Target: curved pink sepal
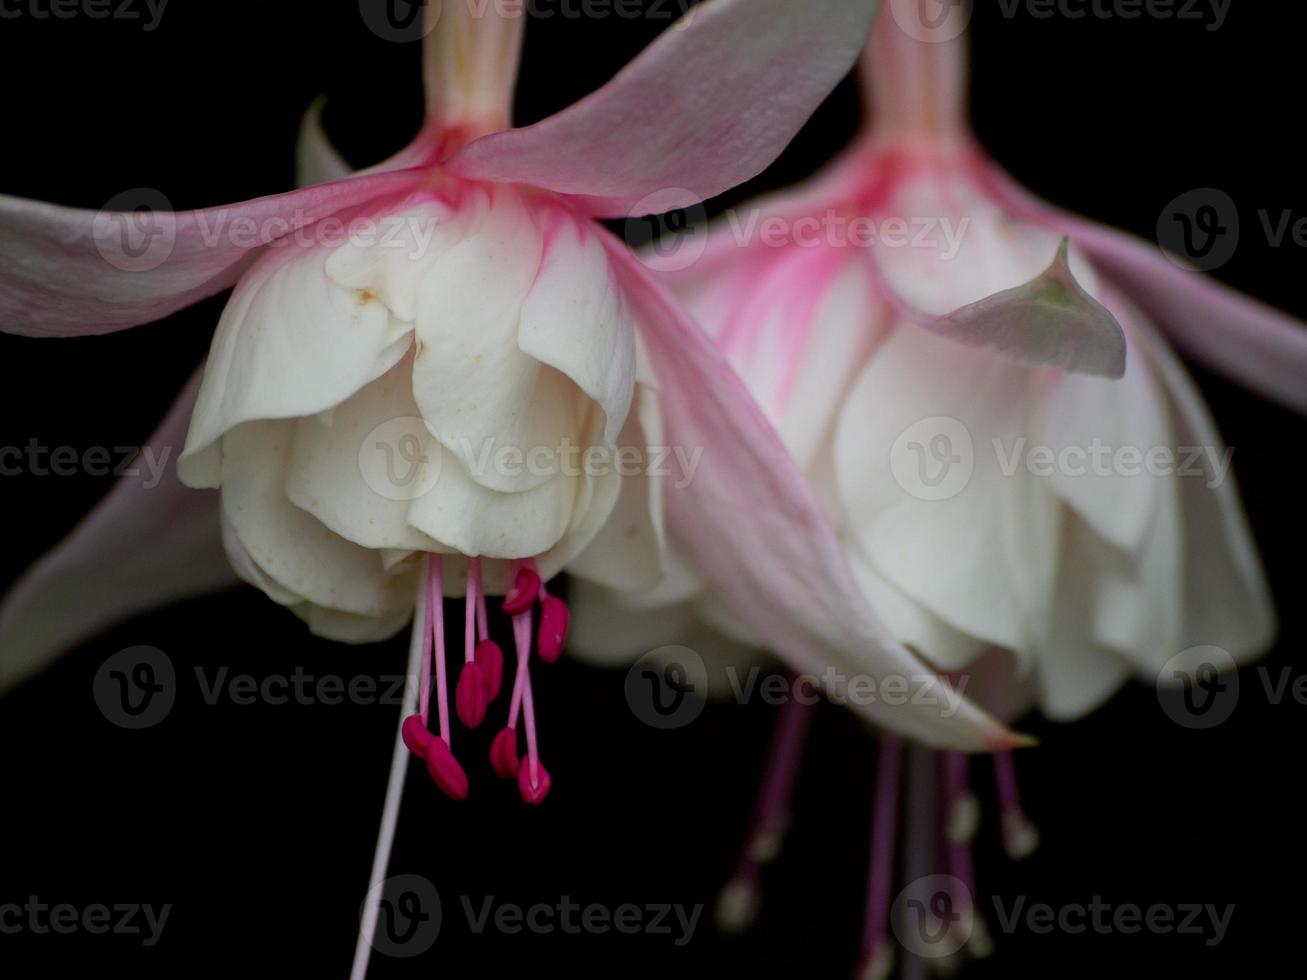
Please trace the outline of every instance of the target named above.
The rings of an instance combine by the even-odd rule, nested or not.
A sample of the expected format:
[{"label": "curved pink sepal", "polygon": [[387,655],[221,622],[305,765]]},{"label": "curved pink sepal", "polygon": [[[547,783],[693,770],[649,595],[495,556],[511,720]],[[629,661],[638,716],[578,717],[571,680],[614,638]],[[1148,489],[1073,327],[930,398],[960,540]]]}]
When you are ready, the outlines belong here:
[{"label": "curved pink sepal", "polygon": [[262,246],[304,228],[327,215],[412,187],[422,176],[419,170],[371,174],[216,208],[191,211],[99,212],[0,196],[0,332],[32,336],[67,337],[107,333],[154,321],[231,286]]},{"label": "curved pink sepal", "polygon": [[656,192],[685,191],[698,200],[708,199],[758,174],[777,157],[816,108],[853,65],[867,38],[878,3],[870,0],[713,0],[689,11],[603,87],[572,106],[536,124],[476,139],[447,162],[451,172],[467,178],[525,183],[576,197],[593,215],[630,216],[668,209],[665,203],[640,204]]},{"label": "curved pink sepal", "polygon": [[986,172],[990,188],[1012,213],[1066,234],[1186,352],[1213,369],[1301,412],[1307,412],[1307,324],[1223,285],[1206,275],[1184,268],[1179,259],[1166,256],[1160,248],[1124,232],[1072,215],[1036,198],[995,165]]},{"label": "curved pink sepal", "polygon": [[702,453],[693,479],[675,481],[686,489],[665,488],[669,526],[693,568],[741,621],[748,622],[795,671],[822,678],[832,668],[838,685],[905,683],[922,695],[913,704],[849,695],[849,704],[873,721],[933,746],[989,751],[1021,744],[1021,740],[957,693],[884,629],[854,583],[843,552],[807,482],[759,408],[721,354],[629,250],[612,239],[610,253],[657,376],[667,444]]},{"label": "curved pink sepal", "polygon": [[153,485],[152,469],[138,459],[134,475],[124,474],[109,495],[55,548],[33,566],[0,603],[0,691],[40,669],[54,657],[102,629],[140,612],[237,583],[221,544],[217,491],[193,491],[178,482],[173,463],[183,445],[201,373],[197,373],[147,443],[154,466],[164,463],[158,485]]}]

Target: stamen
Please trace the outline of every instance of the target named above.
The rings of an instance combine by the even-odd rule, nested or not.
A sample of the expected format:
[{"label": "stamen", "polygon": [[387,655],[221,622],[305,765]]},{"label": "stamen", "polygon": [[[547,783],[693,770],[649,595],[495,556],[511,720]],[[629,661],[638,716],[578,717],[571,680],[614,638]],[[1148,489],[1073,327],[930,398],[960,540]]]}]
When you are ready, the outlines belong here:
[{"label": "stamen", "polygon": [[496,700],[502,689],[504,662],[503,652],[494,640],[486,639],[478,643],[474,657],[476,663],[480,670],[484,686],[484,699],[487,705]]},{"label": "stamen", "polygon": [[943,758],[947,805],[945,828],[946,839],[951,844],[969,843],[974,839],[981,819],[980,802],[968,788],[968,761],[965,754],[957,752],[946,752]]},{"label": "stamen", "polygon": [[529,565],[524,563],[518,567],[512,587],[504,598],[502,608],[509,615],[516,616],[530,609],[535,603],[541,584],[539,574]]},{"label": "stamen", "polygon": [[448,708],[443,601],[442,557],[438,554],[431,554],[429,560],[428,605],[434,639],[434,652],[440,737],[448,747],[452,748]]},{"label": "stamen", "polygon": [[401,737],[409,751],[420,758],[425,759],[427,755],[432,736],[420,715],[414,714],[404,719],[401,729]]},{"label": "stamen", "polygon": [[759,907],[758,886],[762,868],[779,855],[788,826],[790,805],[815,705],[792,699],[784,704],[778,717],[765,775],[755,808],[753,826],[732,878],[724,888],[717,903],[716,916],[720,928],[729,932],[742,932],[752,925]]},{"label": "stamen", "polygon": [[[466,647],[476,641],[469,658],[479,667],[486,706],[496,700],[502,688],[503,668],[503,655],[497,643],[489,638],[485,595],[481,558],[472,558],[469,563],[468,622],[465,635],[465,658],[469,657]],[[471,620],[475,617],[475,634]]]},{"label": "stamen", "polygon": [[1039,842],[1039,833],[1036,826],[1028,820],[1021,807],[1014,759],[1011,752],[999,752],[994,755],[995,774],[1001,809],[1002,834],[1006,853],[1013,859],[1024,859],[1037,849]]},{"label": "stamen", "polygon": [[540,621],[537,642],[537,652],[541,660],[547,663],[557,662],[563,651],[570,622],[570,615],[567,605],[558,597],[550,595],[542,581],[540,586],[541,604]]},{"label": "stamen", "polygon": [[958,813],[979,807],[969,790],[968,779],[969,758],[961,752],[950,751],[943,754],[946,815],[947,860],[949,873],[962,886],[953,898],[962,914],[958,927],[965,930],[965,946],[973,957],[982,958],[992,954],[993,947],[982,917],[974,906],[975,880],[971,843],[975,828],[973,823],[968,832],[958,835],[954,834],[954,824],[959,821]]},{"label": "stamen", "polygon": [[466,661],[459,677],[455,695],[455,707],[460,721],[469,729],[476,729],[484,719],[487,707],[486,698],[487,685],[482,671],[479,665],[472,661]]},{"label": "stamen", "polygon": [[428,746],[432,739],[428,726],[432,633],[427,624],[426,609],[428,596],[425,569],[419,576],[410,644],[409,663],[418,667],[418,677],[416,698],[418,713],[406,717],[401,724],[400,733],[401,739],[409,751],[420,758],[426,759]]},{"label": "stamen", "polygon": [[487,684],[480,666],[476,661],[476,615],[479,572],[479,559],[473,557],[469,561],[468,584],[465,600],[464,645],[464,665],[460,674],[455,696],[455,707],[460,720],[468,729],[476,729],[484,719],[487,705]]},{"label": "stamen", "polygon": [[514,727],[506,727],[497,734],[492,742],[490,757],[492,768],[497,776],[503,779],[517,779],[520,766],[517,748],[517,733]]},{"label": "stamen", "polygon": [[886,980],[892,971],[894,963],[894,948],[889,938],[890,895],[894,872],[895,843],[903,744],[901,737],[885,732],[881,737],[877,764],[868,891],[863,947],[863,964],[859,974],[860,980]]},{"label": "stamen", "polygon": [[442,739],[432,739],[428,749],[426,759],[428,771],[436,785],[452,799],[460,801],[467,797],[469,785],[467,776],[455,757],[447,742]]},{"label": "stamen", "polygon": [[522,682],[518,698],[523,709],[526,731],[527,753],[527,764],[519,769],[518,777],[519,789],[525,803],[536,805],[540,804],[550,792],[551,782],[549,775],[539,758],[533,696],[529,674],[529,667],[531,635],[531,615],[529,611],[514,617],[514,629],[517,654],[520,666],[518,675]]}]

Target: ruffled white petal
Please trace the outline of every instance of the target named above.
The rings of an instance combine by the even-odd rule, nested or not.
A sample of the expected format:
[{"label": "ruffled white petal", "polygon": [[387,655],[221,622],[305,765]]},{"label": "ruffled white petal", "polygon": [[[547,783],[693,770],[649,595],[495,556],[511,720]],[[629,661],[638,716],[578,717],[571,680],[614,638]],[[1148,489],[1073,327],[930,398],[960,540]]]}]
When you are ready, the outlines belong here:
[{"label": "ruffled white petal", "polygon": [[[1043,487],[1016,485],[1034,478],[1020,465],[1007,474],[1002,463],[1028,431],[1032,393],[1046,373],[1014,364],[999,355],[967,348],[902,325],[880,346],[849,395],[836,431],[835,460],[839,497],[851,532],[874,567],[892,584],[956,630],[1017,651],[1028,648],[1028,617],[1040,598],[1025,591],[1031,583],[1022,568],[1047,566],[1056,550],[1056,525],[1045,517],[1026,528],[1028,514],[1016,501],[1033,502],[1037,514],[1049,514],[1037,497]],[[949,474],[954,476],[970,463],[971,477],[948,499],[920,499],[898,482],[893,466],[943,466],[932,454],[940,418],[963,425],[971,445],[949,445]]]},{"label": "ruffled white petal", "polygon": [[632,591],[650,589],[662,581],[667,563],[662,498],[664,477],[655,471],[649,447],[662,446],[661,414],[657,401],[657,393],[644,384],[637,387],[635,407],[619,437],[613,463],[620,487],[620,495],[587,547],[567,564],[569,572],[617,590]]},{"label": "ruffled white petal", "polygon": [[219,321],[178,472],[184,483],[194,486],[216,486],[219,461],[213,452],[203,452],[227,432],[244,422],[292,418],[315,414],[336,405],[392,366],[404,354],[400,342],[406,329],[374,293],[339,287],[323,269],[331,249],[324,245],[288,244],[268,249],[241,280]]},{"label": "ruffled white petal", "polygon": [[438,475],[442,452],[420,421],[411,391],[411,357],[337,407],[296,423],[285,489],[291,503],[311,514],[338,535],[362,547],[381,550],[441,552],[447,550],[439,542],[415,529],[408,521],[410,498],[423,492]]},{"label": "ruffled white petal", "polygon": [[274,601],[284,601],[288,594],[344,613],[383,617],[411,607],[412,595],[401,577],[386,574],[378,553],[358,546],[338,536],[311,515],[290,503],[284,489],[295,425],[294,421],[248,423],[227,434],[223,439],[222,506],[232,532],[259,571],[278,586],[268,590]]},{"label": "ruffled white petal", "polygon": [[601,406],[606,413],[605,442],[612,445],[622,427],[632,400],[636,365],[634,326],[598,235],[561,211],[549,215],[541,267],[522,307],[517,341],[523,352],[569,377],[579,389]]}]

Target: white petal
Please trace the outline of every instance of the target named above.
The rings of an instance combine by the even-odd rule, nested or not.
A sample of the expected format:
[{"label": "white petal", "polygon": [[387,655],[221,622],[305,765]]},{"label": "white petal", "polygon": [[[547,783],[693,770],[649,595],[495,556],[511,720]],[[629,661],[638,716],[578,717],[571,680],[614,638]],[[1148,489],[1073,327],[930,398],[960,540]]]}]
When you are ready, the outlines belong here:
[{"label": "white petal", "polygon": [[[337,642],[356,644],[378,643],[391,638],[405,628],[412,618],[412,610],[399,610],[383,616],[365,616],[343,612],[311,604],[305,604],[291,610],[306,622],[314,635]],[[408,586],[411,590],[416,588],[415,580],[410,580]]]},{"label": "white petal", "polygon": [[240,281],[222,315],[213,342],[179,470],[184,483],[211,486],[215,477],[212,453],[195,460],[195,473],[189,472],[190,461],[230,430],[245,422],[312,415],[336,405],[391,366],[402,352],[393,347],[404,331],[380,300],[368,293],[340,287],[327,276],[323,267],[331,249],[321,245],[308,247],[291,244],[269,248]]},{"label": "white petal", "polygon": [[605,443],[611,445],[623,426],[633,395],[636,362],[634,326],[598,235],[560,210],[547,231],[539,272],[522,308],[517,340],[522,351],[568,376],[587,395],[601,405],[606,414]]},{"label": "white petal", "polygon": [[1177,652],[1183,613],[1183,555],[1179,485],[1175,479],[1162,482],[1158,510],[1136,555],[1127,555],[1109,550],[1098,571],[1093,618],[1093,634],[1098,641],[1154,674]]},{"label": "white petal", "polygon": [[[1039,614],[1040,595],[1032,592],[1028,567],[1047,567],[1057,547],[1057,525],[1037,495],[1043,488],[1018,485],[1035,479],[1022,467],[1005,474],[1001,462],[1028,430],[1034,388],[1047,373],[1017,365],[994,353],[967,348],[908,327],[897,327],[877,351],[850,393],[836,432],[835,454],[839,494],[848,525],[872,565],[892,584],[956,630],[1018,651],[1027,648],[1030,619]],[[944,499],[923,499],[916,484],[900,484],[904,467],[934,467],[961,487]],[[949,443],[947,470],[930,456],[937,435],[969,439],[971,446]],[[969,462],[973,465],[969,481],[959,482]],[[1034,521],[1022,509],[1022,503],[1034,506]],[[960,423],[965,431],[949,434],[944,430]]]},{"label": "white petal", "polygon": [[1127,660],[1095,640],[1093,630],[1094,600],[1097,588],[1095,557],[1108,547],[1079,519],[1073,516],[1067,520],[1065,544],[1056,582],[1052,614],[1037,657],[1035,674],[1039,705],[1044,714],[1055,720],[1068,721],[1081,717],[1104,701],[1129,678],[1131,670]]},{"label": "white petal", "polygon": [[444,452],[438,478],[431,488],[409,504],[408,522],[422,532],[465,555],[507,559],[533,557],[547,551],[559,542],[571,523],[581,484],[579,478],[557,475],[529,490],[507,493],[490,489],[473,479],[459,459],[452,452]]},{"label": "white petal", "polygon": [[623,466],[621,451],[627,449],[638,450],[639,472],[619,475],[620,495],[602,527],[582,553],[568,563],[568,572],[620,591],[632,591],[652,588],[662,580],[666,563],[666,545],[662,503],[663,477],[653,472],[653,457],[648,448],[662,445],[661,417],[656,392],[641,384],[637,389],[635,411],[631,412],[618,439],[615,466]]},{"label": "white petal", "polygon": [[806,468],[829,432],[837,409],[873,344],[885,332],[885,311],[872,288],[872,278],[861,256],[850,260],[841,250],[795,250],[780,261],[763,265],[763,259],[732,283],[699,301],[692,307],[718,339],[733,365],[770,419],[800,467]]},{"label": "white petal", "polygon": [[261,422],[244,424],[226,435],[223,440],[222,507],[233,531],[258,569],[280,588],[310,602],[344,612],[383,617],[411,606],[412,594],[403,587],[402,577],[387,575],[377,552],[361,548],[334,534],[312,516],[291,504],[283,491],[295,425],[291,422]]},{"label": "white petal", "polygon": [[1201,475],[1180,476],[1179,484],[1183,542],[1183,615],[1179,646],[1216,645],[1242,661],[1265,652],[1275,637],[1276,618],[1270,592],[1240,501],[1237,485],[1232,473],[1219,477],[1212,457],[1228,464],[1227,449],[1197,389],[1174,354],[1137,310],[1128,320],[1166,388],[1171,407],[1176,443],[1183,447],[1203,447],[1207,450],[1200,463]]},{"label": "white petal", "polygon": [[439,463],[440,449],[421,422],[411,389],[411,359],[407,359],[334,409],[297,421],[285,488],[289,500],[345,539],[366,548],[436,552],[448,550],[408,524],[410,497],[422,491]]},{"label": "white petal", "polygon": [[861,554],[856,546],[849,551],[850,564],[857,582],[873,609],[896,638],[942,671],[960,671],[971,663],[989,646],[985,642],[954,629],[886,581]]},{"label": "white petal", "polygon": [[346,289],[373,292],[398,320],[411,325],[417,319],[421,286],[424,279],[447,251],[475,229],[482,199],[479,194],[463,208],[430,194],[414,198],[377,219],[334,249],[326,260],[325,271],[332,280]]},{"label": "white petal", "polygon": [[487,488],[508,492],[538,487],[550,478],[524,470],[512,475],[503,468],[476,465],[482,454],[508,448],[556,451],[575,438],[585,418],[587,398],[565,376],[522,351],[517,342],[523,304],[539,268],[543,241],[525,206],[511,189],[495,189],[493,199],[474,203],[479,208],[474,230],[443,255],[422,280],[417,332],[420,344],[414,367],[414,391],[421,413],[438,440],[465,463],[472,478]]},{"label": "white petal", "polygon": [[[1172,442],[1167,408],[1161,391],[1136,340],[1127,332],[1128,353],[1125,376],[1117,381],[1077,374],[1063,374],[1049,389],[1040,413],[1042,423],[1036,434],[1039,442],[1067,460],[1067,466],[1058,465],[1048,481],[1050,486],[1102,536],[1123,550],[1133,552],[1139,545],[1159,503],[1160,483],[1168,477],[1151,474],[1146,467],[1136,474],[1126,473],[1112,460],[1116,452],[1130,448],[1139,450],[1141,460],[1153,448],[1170,449]],[[1088,456],[1095,446],[1105,447],[1108,454],[1095,458]]]}]

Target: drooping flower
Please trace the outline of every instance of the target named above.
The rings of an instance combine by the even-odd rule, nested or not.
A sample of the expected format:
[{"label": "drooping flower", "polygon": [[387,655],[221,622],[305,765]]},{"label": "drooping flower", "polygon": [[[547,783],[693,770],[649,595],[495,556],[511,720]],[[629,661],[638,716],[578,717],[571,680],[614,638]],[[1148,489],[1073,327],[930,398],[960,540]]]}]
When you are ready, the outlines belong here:
[{"label": "drooping flower", "polygon": [[[865,598],[899,639],[1005,718],[1036,706],[1052,719],[1071,720],[1095,708],[1133,674],[1155,683],[1168,663],[1192,646],[1217,645],[1240,663],[1265,651],[1274,633],[1274,613],[1219,435],[1195,388],[1149,315],[1195,355],[1289,405],[1307,409],[1307,328],[1180,267],[1154,248],[1039,205],[1007,179],[976,145],[965,122],[965,41],[916,41],[887,13],[879,21],[863,62],[871,124],[852,148],[810,184],[729,213],[704,242],[694,235],[648,258],[714,337],[770,417],[826,509]],[[712,589],[685,570],[653,590],[626,593],[578,587],[574,645],[593,658],[620,656],[663,644],[704,642],[704,623],[724,633],[728,648],[767,646],[768,637],[724,607]],[[762,865],[776,853],[806,729],[802,705],[790,705],[782,717],[750,840],[720,908],[724,921],[743,924],[752,917]],[[970,841],[978,819],[964,755],[945,754],[940,787],[918,771],[912,792],[934,794],[927,810],[948,843],[942,863],[959,893],[947,896],[975,953],[988,945],[970,903]],[[888,734],[882,740],[864,968],[868,976],[885,976],[891,962],[888,920],[902,742]],[[1011,755],[995,759],[1007,849],[1018,857],[1032,849],[1036,835],[1021,811]]]},{"label": "drooping flower", "polygon": [[[210,589],[225,579],[217,540],[237,574],[304,618],[316,633],[356,642],[390,635],[412,617],[410,712],[398,735],[451,797],[467,793],[467,776],[452,752],[444,596],[464,598],[464,658],[451,705],[465,724],[479,723],[504,681],[502,656],[489,638],[487,596],[503,593],[517,648],[508,725],[496,739],[491,764],[534,804],[550,789],[536,739],[528,663],[558,656],[568,613],[545,583],[563,567],[614,586],[637,586],[659,574],[662,519],[699,547],[694,571],[804,669],[832,662],[944,683],[882,628],[853,586],[835,538],[808,486],[728,364],[626,248],[590,219],[638,214],[652,193],[678,187],[707,199],[768,165],[853,61],[877,4],[871,0],[711,0],[588,99],[532,127],[506,129],[522,20],[473,4],[430,5],[439,22],[427,39],[428,124],[409,149],[372,171],[345,179],[310,116],[300,172],[324,183],[231,207],[176,214],[114,215],[0,198],[0,329],[25,335],[66,337],[116,331],[156,319],[234,285],[206,364],[153,439],[173,446],[189,428],[178,479],[150,491],[126,482],[58,549],[27,573],[0,608],[0,678],[11,684],[93,630],[152,605]],[[648,480],[484,467],[483,451],[640,448],[660,437],[672,445],[703,450],[695,480],[674,492]],[[1010,746],[1015,737],[966,701],[948,715],[877,703],[867,713],[930,743],[974,749]],[[406,759],[397,749],[373,877],[384,876]],[[526,757],[518,755],[518,719],[525,723]],[[411,465],[396,482],[393,462]],[[364,922],[362,950],[376,918]]]}]

